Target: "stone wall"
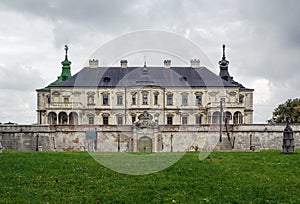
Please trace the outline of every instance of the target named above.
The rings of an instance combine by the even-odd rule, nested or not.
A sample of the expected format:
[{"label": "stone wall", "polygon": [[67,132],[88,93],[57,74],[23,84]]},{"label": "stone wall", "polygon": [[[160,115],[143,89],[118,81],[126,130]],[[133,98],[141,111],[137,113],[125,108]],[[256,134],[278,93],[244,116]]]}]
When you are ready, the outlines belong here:
[{"label": "stone wall", "polygon": [[[70,126],[58,125],[54,126],[44,125],[0,125],[0,141],[4,149],[10,150],[31,151],[36,151],[37,149],[41,151],[97,151],[114,152],[118,151],[118,145],[121,151],[132,151],[132,145],[131,141],[133,137],[134,129],[132,126],[98,126],[84,125]],[[152,152],[153,150],[168,152],[172,150],[177,151],[209,150],[216,149],[227,150],[250,150],[250,139],[255,150],[272,149],[282,149],[283,131],[286,125],[264,125],[254,124],[252,125],[237,125],[239,126],[230,125],[227,129],[223,126],[222,133],[222,143],[219,144],[220,134],[218,125],[186,126],[160,126],[154,131],[147,131],[145,128],[135,132],[139,136],[147,135],[153,142]],[[297,123],[290,126],[293,128],[296,148],[300,148],[300,127]],[[148,132],[154,132],[153,136]],[[235,146],[232,149],[231,145]]]}]

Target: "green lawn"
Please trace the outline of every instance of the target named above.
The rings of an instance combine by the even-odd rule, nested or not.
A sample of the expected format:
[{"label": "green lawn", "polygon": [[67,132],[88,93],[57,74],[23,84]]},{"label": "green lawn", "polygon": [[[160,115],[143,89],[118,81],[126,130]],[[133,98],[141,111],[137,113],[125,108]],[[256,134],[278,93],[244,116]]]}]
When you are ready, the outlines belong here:
[{"label": "green lawn", "polygon": [[300,154],[284,155],[277,151],[245,152],[213,152],[204,161],[198,161],[198,153],[188,153],[174,165],[158,173],[140,176],[135,176],[116,173],[100,165],[87,152],[75,153],[37,152],[21,152],[5,151],[0,157],[0,203],[300,203]]}]

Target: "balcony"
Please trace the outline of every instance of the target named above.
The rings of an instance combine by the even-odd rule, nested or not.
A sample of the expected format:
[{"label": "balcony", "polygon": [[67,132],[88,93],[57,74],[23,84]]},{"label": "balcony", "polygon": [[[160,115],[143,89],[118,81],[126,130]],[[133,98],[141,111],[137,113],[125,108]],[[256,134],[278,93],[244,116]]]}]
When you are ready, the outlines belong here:
[{"label": "balcony", "polygon": [[[245,107],[244,103],[240,103],[232,102],[228,103],[228,102],[224,104],[223,103],[223,108],[243,108]],[[220,102],[214,102],[212,103],[208,103],[206,107],[209,108],[219,108],[220,106]]]},{"label": "balcony", "polygon": [[50,108],[80,108],[82,107],[82,103],[78,102],[71,102],[67,103],[61,102],[53,102],[50,104]]}]

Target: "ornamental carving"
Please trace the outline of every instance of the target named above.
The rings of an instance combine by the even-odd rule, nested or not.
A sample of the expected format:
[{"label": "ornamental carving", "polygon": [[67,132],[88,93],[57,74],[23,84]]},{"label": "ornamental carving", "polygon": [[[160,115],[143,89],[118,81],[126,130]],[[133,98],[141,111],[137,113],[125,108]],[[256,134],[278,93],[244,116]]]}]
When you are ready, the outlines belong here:
[{"label": "ornamental carving", "polygon": [[143,112],[143,113],[138,116],[139,121],[136,124],[137,127],[144,128],[153,127],[155,124],[156,123],[152,121],[153,117],[153,116],[146,111]]}]

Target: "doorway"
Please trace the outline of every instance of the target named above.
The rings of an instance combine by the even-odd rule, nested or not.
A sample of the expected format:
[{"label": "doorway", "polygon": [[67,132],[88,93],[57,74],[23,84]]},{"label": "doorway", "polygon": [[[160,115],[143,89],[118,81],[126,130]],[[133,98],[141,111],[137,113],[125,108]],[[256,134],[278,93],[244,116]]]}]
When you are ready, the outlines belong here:
[{"label": "doorway", "polygon": [[152,152],[152,139],[146,136],[144,136],[140,138],[138,142],[138,151],[141,152]]}]

